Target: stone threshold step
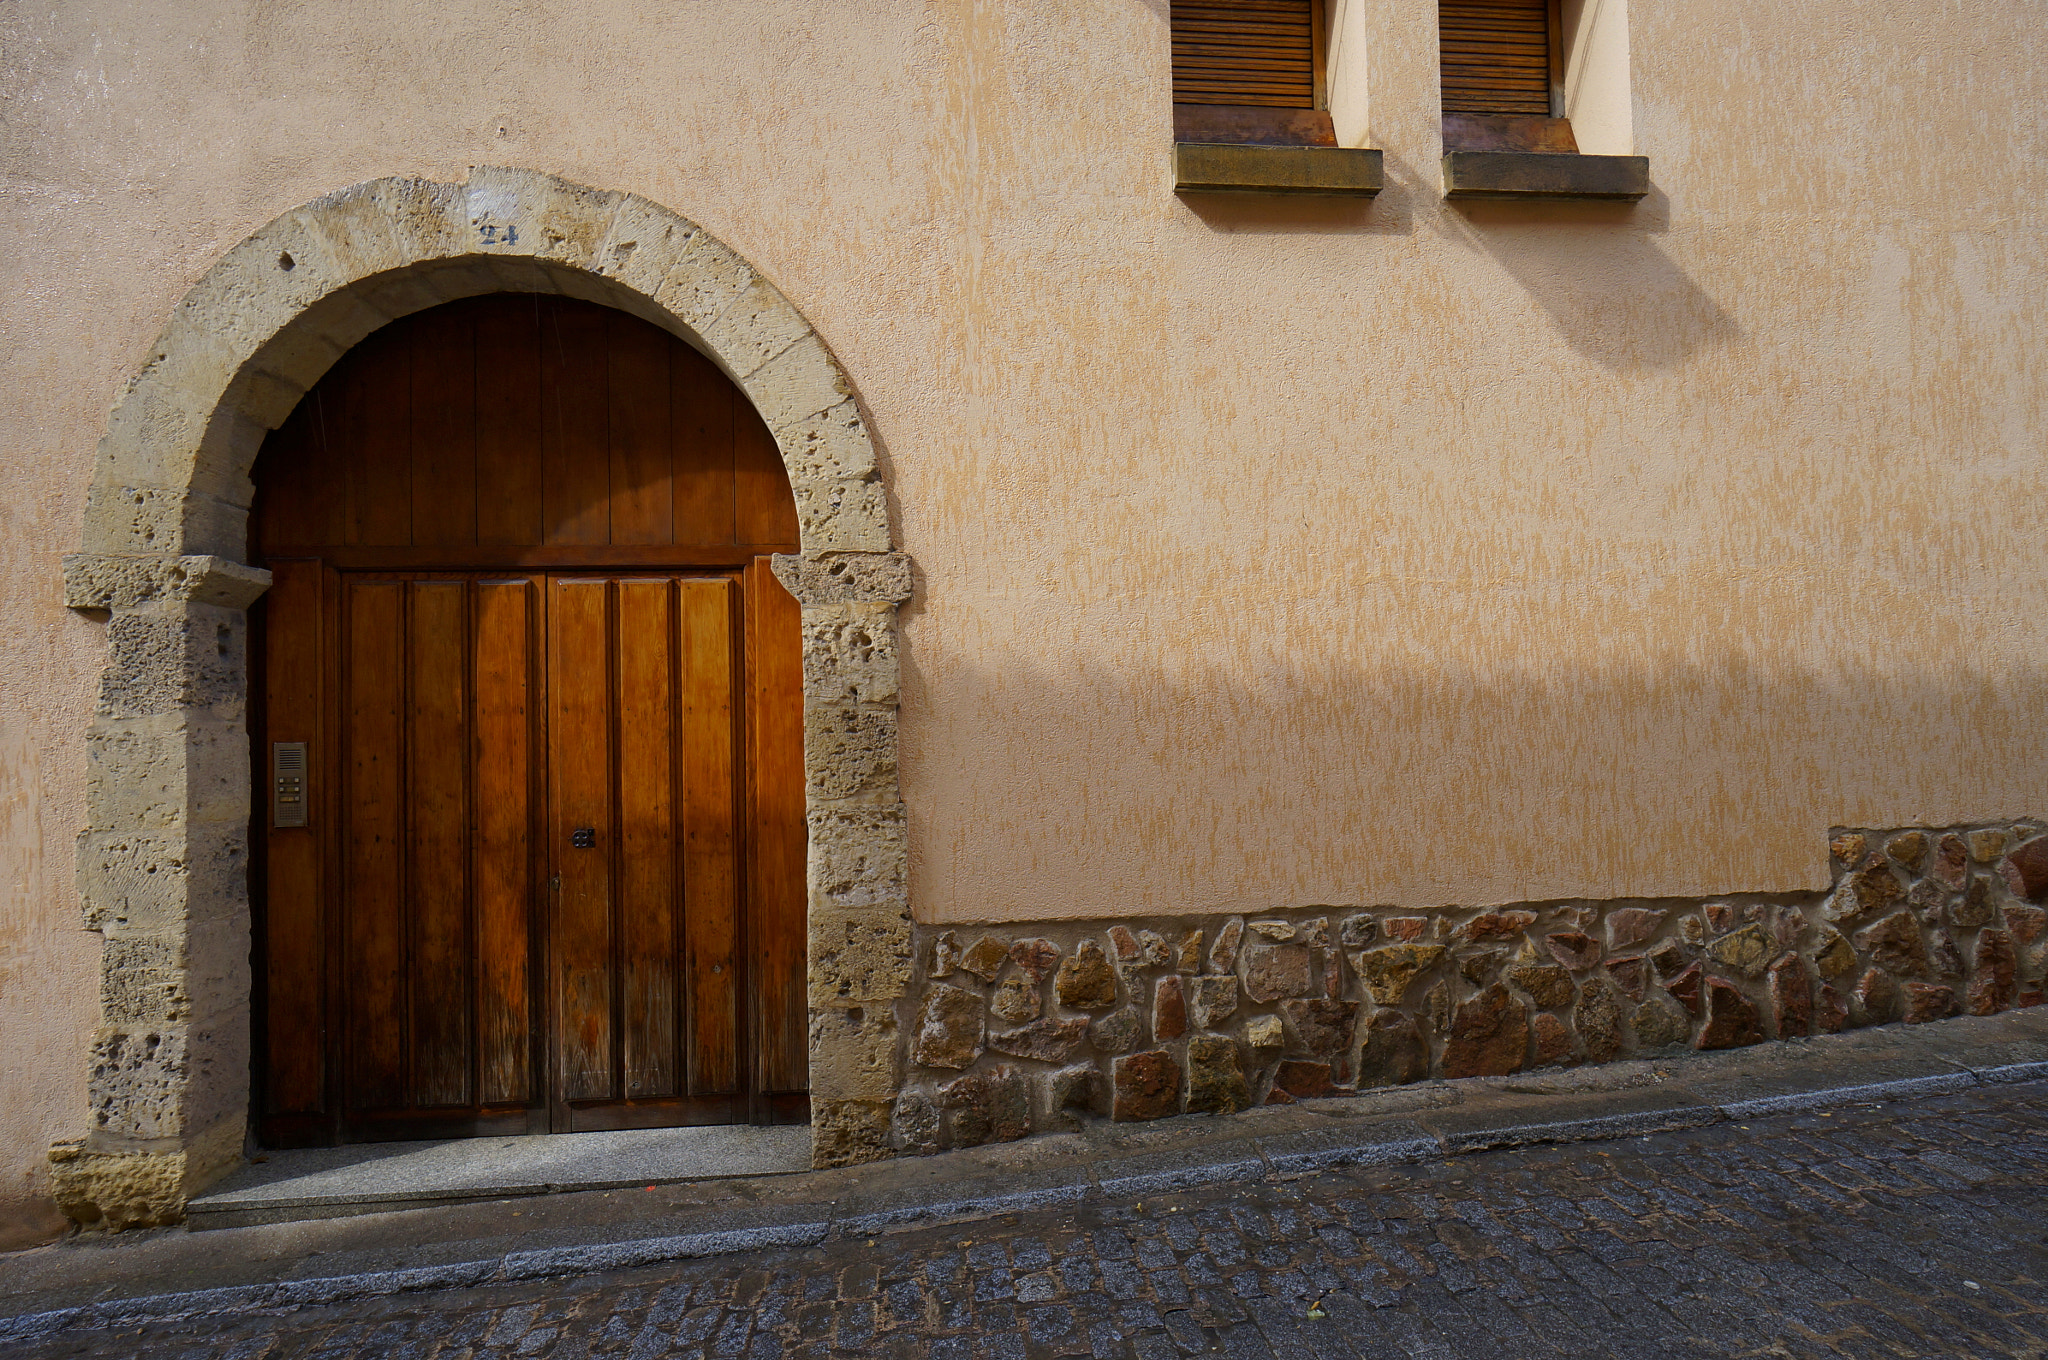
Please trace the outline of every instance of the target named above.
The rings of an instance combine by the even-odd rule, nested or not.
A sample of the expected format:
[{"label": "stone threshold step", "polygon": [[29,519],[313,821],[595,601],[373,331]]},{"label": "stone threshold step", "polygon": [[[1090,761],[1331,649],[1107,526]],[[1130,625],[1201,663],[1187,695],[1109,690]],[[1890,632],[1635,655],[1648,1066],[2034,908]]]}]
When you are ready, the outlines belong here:
[{"label": "stone threshold step", "polygon": [[797,1173],[810,1170],[811,1134],[806,1126],[702,1126],[698,1127],[354,1145],[266,1152],[187,1205],[187,1225],[197,1231],[416,1209],[462,1202]]}]

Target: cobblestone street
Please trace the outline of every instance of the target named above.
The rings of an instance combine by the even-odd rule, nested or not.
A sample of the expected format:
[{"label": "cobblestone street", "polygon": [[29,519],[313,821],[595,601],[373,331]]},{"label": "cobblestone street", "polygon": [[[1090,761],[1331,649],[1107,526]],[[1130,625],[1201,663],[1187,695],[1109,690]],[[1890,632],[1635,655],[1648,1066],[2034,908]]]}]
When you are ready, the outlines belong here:
[{"label": "cobblestone street", "polygon": [[383,1298],[352,1304],[53,1338],[20,1354],[37,1357],[389,1357],[909,1357],[1323,1357],[1662,1356],[2040,1357],[2048,1354],[2048,1092],[2033,1083],[1887,1107],[1861,1107],[1612,1142],[1476,1155],[1397,1169],[1358,1169],[916,1229],[801,1251],[726,1257],[577,1279]]}]

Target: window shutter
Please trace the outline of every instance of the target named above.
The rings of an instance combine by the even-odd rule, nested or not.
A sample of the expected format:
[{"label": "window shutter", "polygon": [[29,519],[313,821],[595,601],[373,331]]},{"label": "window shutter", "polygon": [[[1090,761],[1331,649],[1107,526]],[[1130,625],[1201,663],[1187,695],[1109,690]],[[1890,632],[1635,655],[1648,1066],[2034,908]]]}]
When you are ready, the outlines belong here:
[{"label": "window shutter", "polygon": [[1171,19],[1173,97],[1176,104],[1244,106],[1307,109],[1315,107],[1314,32],[1313,0],[1172,0]]},{"label": "window shutter", "polygon": [[1551,0],[1440,0],[1442,106],[1444,114],[1531,115],[1547,117],[1552,114],[1552,41]]}]

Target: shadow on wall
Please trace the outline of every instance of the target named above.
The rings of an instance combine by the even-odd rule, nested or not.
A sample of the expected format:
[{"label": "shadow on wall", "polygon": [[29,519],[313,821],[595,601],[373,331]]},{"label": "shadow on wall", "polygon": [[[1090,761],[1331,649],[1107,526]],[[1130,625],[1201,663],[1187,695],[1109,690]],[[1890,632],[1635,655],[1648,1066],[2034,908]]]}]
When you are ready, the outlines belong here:
[{"label": "shadow on wall", "polygon": [[1659,189],[1641,202],[1519,203],[1481,200],[1446,202],[1436,220],[1444,236],[1491,257],[1547,312],[1561,337],[1582,357],[1616,373],[1639,373],[1672,367],[1700,353],[1742,340],[1741,326],[1650,239],[1668,227],[1668,201]]},{"label": "shadow on wall", "polygon": [[1284,657],[1278,637],[1254,676],[1194,659],[1162,668],[1155,643],[1102,633],[1103,646],[1056,673],[1023,653],[931,669],[914,647],[905,658],[904,774],[913,830],[912,898],[926,923],[1265,911],[1309,903],[1482,904],[1543,899],[1795,891],[1823,885],[1828,827],[1962,821],[2037,814],[2048,758],[2017,736],[2048,706],[2048,669],[1942,674],[1770,667],[1732,657],[1722,664],[1619,665],[1596,673],[1562,662],[1550,673],[1492,674],[1425,659],[1354,669]]}]

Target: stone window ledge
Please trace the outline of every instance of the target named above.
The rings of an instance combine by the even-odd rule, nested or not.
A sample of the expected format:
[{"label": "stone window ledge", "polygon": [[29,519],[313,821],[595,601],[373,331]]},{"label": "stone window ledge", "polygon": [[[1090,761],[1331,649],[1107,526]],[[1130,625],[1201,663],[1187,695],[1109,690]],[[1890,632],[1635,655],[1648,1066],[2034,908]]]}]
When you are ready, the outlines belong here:
[{"label": "stone window ledge", "polygon": [[1499,151],[1449,151],[1442,161],[1446,197],[1456,199],[1537,200],[1640,200],[1650,189],[1647,157]]},{"label": "stone window ledge", "polygon": [[1373,197],[1383,186],[1383,157],[1378,149],[1193,142],[1176,142],[1176,191],[1180,193],[1237,193]]}]

